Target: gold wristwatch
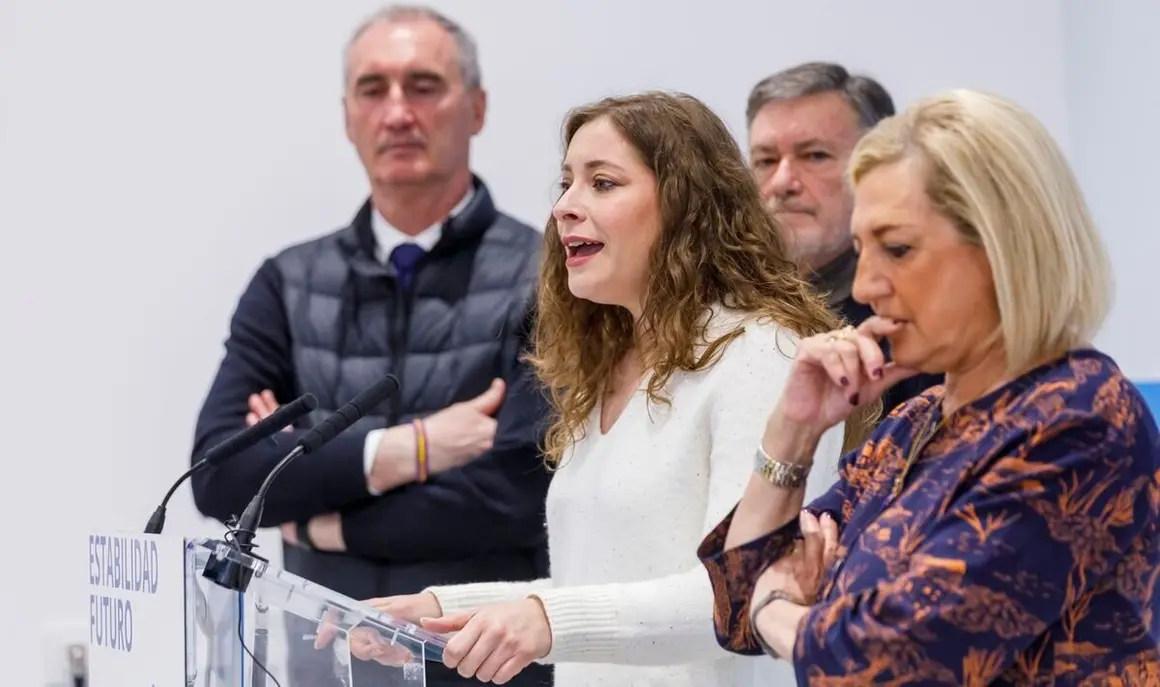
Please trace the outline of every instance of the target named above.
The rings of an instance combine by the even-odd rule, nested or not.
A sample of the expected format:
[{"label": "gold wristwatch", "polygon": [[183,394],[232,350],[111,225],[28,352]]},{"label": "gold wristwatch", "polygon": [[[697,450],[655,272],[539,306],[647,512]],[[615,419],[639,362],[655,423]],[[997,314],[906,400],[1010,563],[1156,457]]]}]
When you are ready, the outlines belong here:
[{"label": "gold wristwatch", "polygon": [[811,465],[798,465],[775,460],[766,453],[763,448],[759,445],[756,452],[755,461],[755,472],[767,481],[776,486],[788,489],[795,489],[803,487],[806,483]]}]

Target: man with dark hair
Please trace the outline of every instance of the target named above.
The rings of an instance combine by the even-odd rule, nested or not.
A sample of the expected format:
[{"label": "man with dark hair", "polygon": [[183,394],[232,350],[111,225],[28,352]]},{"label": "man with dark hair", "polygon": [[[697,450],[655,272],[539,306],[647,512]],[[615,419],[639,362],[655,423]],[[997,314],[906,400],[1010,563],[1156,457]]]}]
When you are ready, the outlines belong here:
[{"label": "man with dark hair", "polygon": [[[457,23],[425,7],[393,6],[374,14],[356,30],[346,50],[344,106],[346,131],[368,175],[371,194],[347,227],[284,250],[265,261],[242,296],[232,319],[225,354],[197,422],[194,456],[304,392],[315,394],[322,408],[310,420],[315,423],[390,372],[401,380],[401,393],[319,450],[292,463],[272,485],[261,525],[282,527],[286,569],[357,599],[416,593],[431,585],[547,577],[543,507],[550,476],[539,455],[547,404],[529,366],[520,357],[527,345],[542,234],[497,210],[486,185],[469,169],[469,144],[484,124],[486,105],[475,43]],[[300,426],[192,478],[198,510],[223,522],[240,513],[271,469],[304,431]],[[303,637],[316,631],[314,625],[288,617],[289,671],[296,685],[338,686],[333,648],[315,650]],[[376,662],[354,661],[355,684],[387,684]],[[445,666],[428,664],[426,684],[433,687],[467,682]],[[550,668],[534,665],[511,684],[550,685]]]},{"label": "man with dark hair", "polygon": [[[826,296],[831,309],[855,326],[873,314],[869,306],[853,300],[852,288],[857,262],[849,231],[854,199],[845,181],[846,163],[863,133],[896,111],[891,97],[882,85],[871,77],[851,74],[841,64],[811,61],[776,73],[755,84],[748,97],[747,112],[750,164],[769,210],[777,217],[785,232],[783,237],[800,270]],[[897,384],[883,395],[884,412],[942,380],[941,376],[919,375]]]}]

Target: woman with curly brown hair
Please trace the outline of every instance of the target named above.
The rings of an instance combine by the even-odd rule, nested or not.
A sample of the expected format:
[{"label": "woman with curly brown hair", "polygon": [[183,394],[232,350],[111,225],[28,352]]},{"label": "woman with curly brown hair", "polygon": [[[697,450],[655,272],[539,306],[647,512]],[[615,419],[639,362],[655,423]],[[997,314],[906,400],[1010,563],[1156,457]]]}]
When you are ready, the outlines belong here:
[{"label": "woman with curly brown hair", "polygon": [[[835,328],[839,324],[788,259],[734,139],[720,119],[694,97],[656,92],[605,100],[573,111],[565,122],[561,193],[546,228],[532,360],[556,411],[546,437],[546,458],[557,471],[546,502],[552,578],[534,582],[486,583],[431,588],[419,594],[371,602],[392,615],[420,621],[428,630],[454,634],[444,653],[444,662],[465,676],[502,684],[533,661],[555,664],[555,685],[754,685],[760,664],[725,652],[715,641],[711,620],[713,593],[694,553],[700,540],[739,498],[752,471],[767,409],[782,391],[797,340]],[[813,493],[821,493],[834,478],[843,438],[840,428],[821,441]]]}]

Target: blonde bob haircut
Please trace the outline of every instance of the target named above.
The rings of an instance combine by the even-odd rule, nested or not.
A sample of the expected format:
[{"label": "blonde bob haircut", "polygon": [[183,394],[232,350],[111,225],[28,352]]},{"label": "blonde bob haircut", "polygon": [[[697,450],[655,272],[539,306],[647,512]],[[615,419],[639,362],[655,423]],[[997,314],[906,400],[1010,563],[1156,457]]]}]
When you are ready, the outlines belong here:
[{"label": "blonde bob haircut", "polygon": [[859,141],[851,157],[848,176],[854,187],[874,168],[912,157],[926,167],[926,194],[938,212],[954,223],[966,241],[983,247],[991,268],[1000,320],[1000,330],[1009,374],[1020,374],[1042,362],[1057,358],[1070,350],[1089,345],[1109,311],[1112,294],[1110,267],[1104,246],[1075,177],[1060,148],[1040,122],[1014,102],[992,95],[969,90],[952,90],[919,101],[897,115],[882,121]]}]

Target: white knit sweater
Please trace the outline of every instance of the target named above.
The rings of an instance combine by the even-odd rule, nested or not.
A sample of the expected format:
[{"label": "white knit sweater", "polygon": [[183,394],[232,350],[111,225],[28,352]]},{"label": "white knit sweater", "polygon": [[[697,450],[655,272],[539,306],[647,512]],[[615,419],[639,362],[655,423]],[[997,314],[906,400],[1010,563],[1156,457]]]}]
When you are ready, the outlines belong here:
[{"label": "white knit sweater", "polygon": [[[747,322],[745,334],[729,344],[717,365],[696,374],[674,374],[667,387],[672,406],[649,405],[642,385],[608,434],[600,434],[598,407],[589,420],[585,437],[574,446],[554,477],[546,500],[551,578],[532,582],[495,582],[431,588],[446,614],[534,594],[544,603],[552,633],[552,651],[542,662],[556,664],[556,687],[623,686],[702,687],[795,684],[789,665],[764,657],[741,657],[722,650],[715,640],[712,621],[713,597],[707,574],[695,555],[700,541],[738,501],[753,470],[755,452],[768,415],[785,384],[797,338],[775,324]],[[806,499],[821,493],[834,481],[843,436],[840,427],[828,433],[819,447]],[[743,321],[735,312],[719,311],[710,330],[713,337]]]}]

